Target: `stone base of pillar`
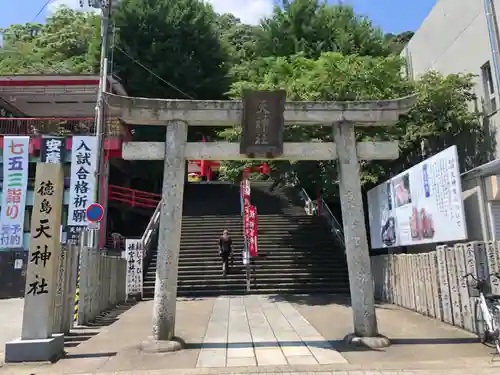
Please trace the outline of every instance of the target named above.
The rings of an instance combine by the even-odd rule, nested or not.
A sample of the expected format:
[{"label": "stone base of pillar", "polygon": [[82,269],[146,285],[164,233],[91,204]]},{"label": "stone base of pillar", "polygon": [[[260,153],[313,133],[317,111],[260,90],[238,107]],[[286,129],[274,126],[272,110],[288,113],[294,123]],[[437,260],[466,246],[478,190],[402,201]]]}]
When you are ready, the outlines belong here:
[{"label": "stone base of pillar", "polygon": [[5,362],[8,363],[33,362],[53,362],[61,358],[64,353],[64,334],[53,334],[52,337],[46,339],[24,340],[20,338],[6,343],[5,348]]},{"label": "stone base of pillar", "polygon": [[185,347],[185,342],[180,338],[175,337],[171,340],[167,340],[163,341],[161,340],[157,340],[149,339],[151,340],[141,342],[139,346],[139,350],[146,353],[160,353],[173,352],[181,350]]},{"label": "stone base of pillar", "polygon": [[380,335],[373,337],[360,337],[353,333],[344,337],[344,341],[348,344],[367,348],[372,349],[378,349],[385,348],[391,345],[390,339],[384,336]]}]

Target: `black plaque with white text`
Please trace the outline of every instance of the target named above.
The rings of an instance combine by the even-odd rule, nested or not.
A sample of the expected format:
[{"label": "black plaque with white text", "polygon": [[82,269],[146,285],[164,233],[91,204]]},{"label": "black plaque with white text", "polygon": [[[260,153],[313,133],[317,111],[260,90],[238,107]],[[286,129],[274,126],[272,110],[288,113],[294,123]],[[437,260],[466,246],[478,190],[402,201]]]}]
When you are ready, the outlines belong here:
[{"label": "black plaque with white text", "polygon": [[240,153],[252,157],[261,157],[272,158],[282,155],[283,148],[284,115],[286,96],[285,90],[273,91],[251,91],[249,90],[244,92],[242,100],[243,105],[242,112],[242,133],[240,145]]}]

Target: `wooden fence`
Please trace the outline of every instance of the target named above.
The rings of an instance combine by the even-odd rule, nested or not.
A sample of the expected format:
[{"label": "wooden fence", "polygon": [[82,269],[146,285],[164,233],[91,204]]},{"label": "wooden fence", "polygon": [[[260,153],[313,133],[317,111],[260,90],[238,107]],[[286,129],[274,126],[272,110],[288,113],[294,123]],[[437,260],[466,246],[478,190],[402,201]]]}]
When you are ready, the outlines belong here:
[{"label": "wooden fence", "polygon": [[[394,304],[440,320],[473,332],[475,331],[474,303],[476,299],[470,296],[467,282],[462,276],[470,272],[477,277],[485,277],[492,272],[500,272],[500,242],[476,242],[457,244],[452,247],[446,246],[438,246],[435,251],[417,254],[396,254],[376,256],[372,257],[372,270],[375,287],[375,296],[378,300]],[[500,294],[500,281],[492,276],[491,281],[492,294]]]}]

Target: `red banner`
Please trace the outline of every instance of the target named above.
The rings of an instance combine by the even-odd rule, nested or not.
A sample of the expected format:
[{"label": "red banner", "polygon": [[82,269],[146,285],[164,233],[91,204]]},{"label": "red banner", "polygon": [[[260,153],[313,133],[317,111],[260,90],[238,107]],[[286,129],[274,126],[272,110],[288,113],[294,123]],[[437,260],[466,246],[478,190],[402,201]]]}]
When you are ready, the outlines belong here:
[{"label": "red banner", "polygon": [[255,206],[249,206],[248,225],[248,235],[249,253],[250,257],[255,257],[258,253],[258,245],[257,222],[257,210]]},{"label": "red banner", "polygon": [[249,224],[250,206],[251,208],[250,200],[250,196],[248,195],[244,195],[243,199],[244,205],[244,234],[247,238],[249,234]]}]

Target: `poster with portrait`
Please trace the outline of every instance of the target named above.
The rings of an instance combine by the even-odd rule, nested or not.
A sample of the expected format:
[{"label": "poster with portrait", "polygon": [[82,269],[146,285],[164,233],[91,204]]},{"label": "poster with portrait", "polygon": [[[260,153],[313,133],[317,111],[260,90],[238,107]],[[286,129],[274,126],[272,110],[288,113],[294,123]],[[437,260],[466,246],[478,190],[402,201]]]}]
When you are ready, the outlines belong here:
[{"label": "poster with portrait", "polygon": [[464,240],[468,238],[465,220],[458,160],[457,146],[453,146],[441,152],[368,191],[368,209],[371,243],[372,249]]}]

